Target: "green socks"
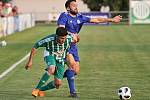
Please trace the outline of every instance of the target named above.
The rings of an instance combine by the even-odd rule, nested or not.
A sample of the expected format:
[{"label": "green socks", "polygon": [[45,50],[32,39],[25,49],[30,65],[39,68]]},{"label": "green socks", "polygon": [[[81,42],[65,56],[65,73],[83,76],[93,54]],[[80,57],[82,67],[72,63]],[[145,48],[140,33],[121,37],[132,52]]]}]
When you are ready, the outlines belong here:
[{"label": "green socks", "polygon": [[43,84],[45,84],[45,83],[49,78],[50,77],[46,71],[40,80],[36,87],[36,89],[40,89]]},{"label": "green socks", "polygon": [[40,88],[41,91],[49,90],[50,89],[54,89],[55,87],[54,81],[52,81],[47,84],[47,85]]},{"label": "green socks", "polygon": [[55,84],[54,81],[49,82],[48,84],[42,87],[42,85],[44,85],[49,78],[50,77],[46,71],[40,80],[36,87],[36,89],[38,89],[42,91],[43,91],[55,88]]}]

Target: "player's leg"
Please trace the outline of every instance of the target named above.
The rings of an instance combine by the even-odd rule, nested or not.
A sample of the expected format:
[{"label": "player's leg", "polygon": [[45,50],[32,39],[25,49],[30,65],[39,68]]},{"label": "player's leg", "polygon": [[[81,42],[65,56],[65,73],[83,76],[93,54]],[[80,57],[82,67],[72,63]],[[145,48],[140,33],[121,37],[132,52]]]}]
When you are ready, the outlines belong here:
[{"label": "player's leg", "polygon": [[74,44],[75,45],[71,45],[71,46],[68,50],[69,53],[66,58],[67,66],[68,64],[69,69],[73,70],[75,74],[78,74],[80,70],[79,63],[80,60],[78,54],[78,49],[76,45]]},{"label": "player's leg", "polygon": [[70,97],[77,98],[78,98],[77,93],[76,95],[75,84],[75,75],[79,73],[79,67],[80,69],[79,64],[78,50],[76,45],[75,45],[71,46],[72,47],[68,50],[69,52],[69,54],[68,54],[66,59],[68,67],[69,68],[65,71],[64,76],[66,76],[68,81],[68,84],[70,92]]},{"label": "player's leg", "polygon": [[79,74],[80,69],[79,64],[79,58],[77,58],[73,55],[72,54],[68,54],[66,60],[67,61],[67,65],[69,68],[67,69],[73,70],[75,75]]},{"label": "player's leg", "polygon": [[[43,97],[46,95],[44,94],[46,93],[42,92],[43,90],[41,90],[42,86],[44,85],[47,80],[44,81],[43,79],[44,82],[42,82],[42,85],[38,88],[39,92],[38,91],[38,96]],[[47,72],[49,76],[54,74],[55,68],[55,66],[50,66],[49,68],[48,66]],[[53,81],[48,84],[48,88],[49,90],[49,87],[51,89],[55,88],[54,82]],[[44,91],[48,89],[45,88],[47,88],[47,87],[44,88],[45,90]],[[33,93],[32,94],[34,97]],[[40,82],[39,81],[39,83],[40,83]],[[36,90],[37,90],[37,89],[36,88]]]},{"label": "player's leg", "polygon": [[55,82],[56,89],[59,89],[60,85],[61,87],[62,81],[63,80],[56,78],[54,78],[54,82]]},{"label": "player's leg", "polygon": [[45,72],[43,75],[35,88],[35,89],[32,90],[32,96],[37,97],[39,92],[40,87],[49,79],[49,75],[48,72]]},{"label": "player's leg", "polygon": [[50,75],[52,75],[54,73],[56,64],[54,57],[50,56],[46,56],[45,58],[44,56],[44,59],[47,65],[46,71],[42,77],[41,78],[35,89],[33,89],[32,93],[32,97],[33,96],[35,97],[39,95],[37,94],[41,91],[39,91],[43,84],[45,84],[45,82],[49,79]]},{"label": "player's leg", "polygon": [[[77,93],[76,95],[75,84],[75,77],[76,73],[79,73],[79,62],[76,62],[74,59],[73,55],[71,54],[68,55],[66,60],[67,60],[69,68],[68,66],[68,68],[65,72],[67,79],[70,92],[70,97],[77,98],[78,98]],[[73,65],[74,64],[76,65]]]},{"label": "player's leg", "polygon": [[56,68],[54,74],[53,72],[54,77],[54,81],[49,82],[48,84],[40,88],[40,91],[44,91],[56,88],[57,90],[59,88],[62,82],[63,77],[64,73],[64,62],[59,62],[61,63],[57,62],[56,63]]},{"label": "player's leg", "polygon": [[61,87],[62,81],[63,80],[56,78],[54,78],[54,80],[50,82],[46,85],[40,88],[40,90],[38,94],[40,97],[44,97],[45,95],[44,91],[56,88],[57,89],[59,89],[60,85]]}]

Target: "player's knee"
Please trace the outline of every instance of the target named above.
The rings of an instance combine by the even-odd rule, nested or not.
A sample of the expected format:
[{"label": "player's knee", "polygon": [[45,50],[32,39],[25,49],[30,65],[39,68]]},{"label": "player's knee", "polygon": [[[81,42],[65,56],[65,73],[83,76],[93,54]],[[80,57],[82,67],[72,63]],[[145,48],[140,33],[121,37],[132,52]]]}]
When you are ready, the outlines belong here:
[{"label": "player's knee", "polygon": [[75,70],[75,74],[78,75],[80,73],[80,69],[77,67]]},{"label": "player's knee", "polygon": [[56,89],[59,89],[60,85],[61,87],[62,82],[59,80],[55,80],[55,83]]},{"label": "player's knee", "polygon": [[76,62],[72,62],[68,65],[71,67],[76,67]]},{"label": "player's knee", "polygon": [[70,66],[72,70],[73,69],[75,71],[77,66],[76,62],[72,62],[69,64],[69,68]]},{"label": "player's knee", "polygon": [[76,75],[79,74],[80,70],[80,68],[78,64],[74,63],[75,64],[71,66],[71,69],[74,70],[74,71]]},{"label": "player's knee", "polygon": [[60,89],[58,88],[62,85],[61,84],[57,84],[56,82],[55,87],[56,85],[56,89]]},{"label": "player's knee", "polygon": [[47,69],[47,73],[50,75],[54,74],[55,70],[55,66],[51,67],[48,67]]}]

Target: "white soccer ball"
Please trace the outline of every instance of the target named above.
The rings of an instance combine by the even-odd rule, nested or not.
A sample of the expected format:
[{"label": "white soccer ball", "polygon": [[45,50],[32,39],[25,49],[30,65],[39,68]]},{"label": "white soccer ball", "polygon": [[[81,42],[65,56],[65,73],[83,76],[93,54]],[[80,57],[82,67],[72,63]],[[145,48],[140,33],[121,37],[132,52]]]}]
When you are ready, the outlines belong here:
[{"label": "white soccer ball", "polygon": [[131,97],[131,89],[128,87],[120,87],[122,88],[118,89],[118,96],[119,96],[121,100],[129,100]]},{"label": "white soccer ball", "polygon": [[5,41],[1,41],[1,46],[6,46],[7,44],[8,43],[4,40]]}]

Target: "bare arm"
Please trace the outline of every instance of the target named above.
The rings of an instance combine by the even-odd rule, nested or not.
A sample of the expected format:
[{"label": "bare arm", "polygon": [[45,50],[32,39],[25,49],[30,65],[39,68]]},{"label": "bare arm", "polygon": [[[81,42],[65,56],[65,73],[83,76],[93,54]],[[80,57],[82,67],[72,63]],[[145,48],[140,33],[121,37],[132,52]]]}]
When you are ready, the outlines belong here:
[{"label": "bare arm", "polygon": [[34,54],[35,56],[36,49],[34,48],[32,48],[30,54],[28,61],[25,67],[26,71],[27,70],[32,67],[32,61]]},{"label": "bare arm", "polygon": [[122,17],[123,16],[118,15],[118,16],[113,17],[115,18],[91,18],[90,22],[93,23],[101,23],[108,22],[119,23],[121,21]]}]

